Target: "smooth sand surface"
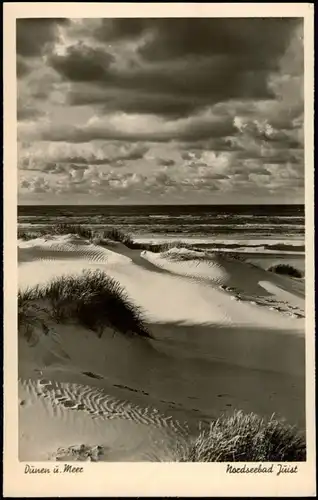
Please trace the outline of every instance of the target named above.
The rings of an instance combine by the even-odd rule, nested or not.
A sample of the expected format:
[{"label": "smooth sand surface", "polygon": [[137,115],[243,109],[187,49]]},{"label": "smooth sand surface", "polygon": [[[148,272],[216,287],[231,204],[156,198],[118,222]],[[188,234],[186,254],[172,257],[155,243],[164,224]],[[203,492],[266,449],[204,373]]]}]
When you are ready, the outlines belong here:
[{"label": "smooth sand surface", "polygon": [[19,289],[45,283],[56,276],[81,273],[83,269],[100,269],[120,282],[133,302],[142,309],[153,339],[130,338],[107,329],[101,338],[77,324],[49,324],[50,336],[39,335],[33,346],[19,335],[20,460],[42,460],[57,459],[122,461],[139,460],[173,460],[176,447],[182,445],[185,434],[194,432],[200,422],[205,423],[225,412],[237,409],[269,416],[275,413],[303,429],[305,424],[305,388],[304,281],[275,275],[245,262],[231,260],[219,255],[208,262],[195,260],[196,254],[190,254],[191,260],[178,260],[178,251],[184,256],[186,250],[170,251],[175,256],[130,250],[120,244],[107,248],[91,244],[71,235],[39,239],[26,242],[19,241]]}]

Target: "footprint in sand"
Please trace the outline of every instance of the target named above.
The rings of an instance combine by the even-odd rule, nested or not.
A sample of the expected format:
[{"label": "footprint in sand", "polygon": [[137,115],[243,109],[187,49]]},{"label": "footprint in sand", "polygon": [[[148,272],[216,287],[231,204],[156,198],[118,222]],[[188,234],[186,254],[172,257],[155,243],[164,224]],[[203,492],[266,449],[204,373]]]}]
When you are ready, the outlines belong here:
[{"label": "footprint in sand", "polygon": [[[230,296],[230,300],[237,301],[248,302],[249,304],[267,308],[272,311],[276,311],[279,313],[292,318],[303,318],[305,317],[297,307],[291,305],[287,302],[283,300],[277,300],[273,297],[253,296],[247,295],[243,293],[239,289],[235,288],[225,285],[220,285],[219,288],[223,290],[235,294]],[[292,311],[295,314],[291,314]]]}]

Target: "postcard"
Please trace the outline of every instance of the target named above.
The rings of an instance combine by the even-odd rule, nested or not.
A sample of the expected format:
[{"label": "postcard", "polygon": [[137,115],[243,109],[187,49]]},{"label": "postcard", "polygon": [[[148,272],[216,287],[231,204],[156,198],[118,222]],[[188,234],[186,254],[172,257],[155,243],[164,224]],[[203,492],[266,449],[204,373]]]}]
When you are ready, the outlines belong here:
[{"label": "postcard", "polygon": [[4,3],[4,497],[87,496],[251,496],[315,496],[315,371],[313,93],[314,85],[313,4],[87,3]]}]

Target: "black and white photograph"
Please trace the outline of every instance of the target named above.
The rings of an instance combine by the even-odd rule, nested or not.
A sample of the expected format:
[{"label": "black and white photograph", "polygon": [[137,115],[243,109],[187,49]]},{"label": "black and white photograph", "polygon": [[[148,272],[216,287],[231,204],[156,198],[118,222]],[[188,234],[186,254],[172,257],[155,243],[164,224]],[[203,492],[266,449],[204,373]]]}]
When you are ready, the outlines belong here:
[{"label": "black and white photograph", "polygon": [[26,476],[38,473],[37,461],[49,470],[76,472],[88,462],[139,463],[223,463],[224,473],[250,473],[292,479],[308,458],[308,407],[306,401],[306,338],[307,293],[305,167],[305,154],[304,17],[255,17],[156,17],[82,16],[73,3],[74,16],[16,18],[17,256],[17,299],[18,459]]}]

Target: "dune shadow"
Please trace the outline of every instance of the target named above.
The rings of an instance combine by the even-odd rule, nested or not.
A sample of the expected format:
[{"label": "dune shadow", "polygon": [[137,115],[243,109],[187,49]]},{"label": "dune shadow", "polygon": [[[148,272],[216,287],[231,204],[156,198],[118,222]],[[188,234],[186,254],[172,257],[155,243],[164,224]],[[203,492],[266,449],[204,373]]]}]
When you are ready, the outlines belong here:
[{"label": "dune shadow", "polygon": [[255,412],[268,417],[274,413],[301,427],[305,427],[305,339],[302,332],[288,332],[266,328],[247,328],[231,326],[207,325],[189,325],[180,323],[151,324],[149,327],[154,338],[151,343],[162,355],[161,359],[155,356],[157,362],[155,371],[150,370],[146,385],[153,396],[157,393],[158,383],[168,398],[176,403],[181,401],[181,407],[174,406],[174,412],[182,415],[188,408],[187,417],[192,411],[197,411],[197,418],[209,420],[235,408]]},{"label": "dune shadow", "polygon": [[216,324],[196,324],[192,325],[181,322],[172,323],[153,323],[149,325],[155,341],[159,349],[173,350],[176,356],[180,354],[204,359],[208,361],[217,361],[245,368],[304,376],[305,372],[305,338],[302,329],[289,331],[257,326],[253,327],[247,326],[224,325]]}]

